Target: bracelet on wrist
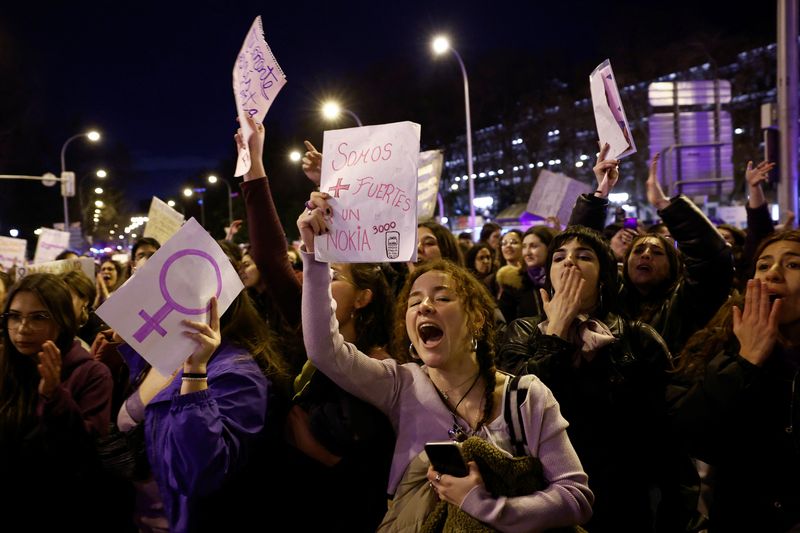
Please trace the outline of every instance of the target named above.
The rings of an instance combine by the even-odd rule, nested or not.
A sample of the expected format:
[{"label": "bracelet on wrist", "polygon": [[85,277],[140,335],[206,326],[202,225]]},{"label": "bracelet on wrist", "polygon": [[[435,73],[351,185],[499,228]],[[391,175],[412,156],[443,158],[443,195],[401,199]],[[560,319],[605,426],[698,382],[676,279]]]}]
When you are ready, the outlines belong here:
[{"label": "bracelet on wrist", "polygon": [[182,378],[183,379],[207,379],[207,373],[188,373],[184,372]]}]

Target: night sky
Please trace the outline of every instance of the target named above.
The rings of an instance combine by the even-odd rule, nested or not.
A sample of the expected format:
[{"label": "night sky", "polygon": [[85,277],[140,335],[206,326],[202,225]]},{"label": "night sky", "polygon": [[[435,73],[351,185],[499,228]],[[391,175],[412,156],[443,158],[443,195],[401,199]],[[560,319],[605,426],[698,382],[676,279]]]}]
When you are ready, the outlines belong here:
[{"label": "night sky", "polygon": [[[123,196],[128,213],[143,213],[152,195],[178,199],[181,188],[208,173],[229,174],[234,160],[235,107],[231,87],[231,70],[245,34],[257,14],[263,17],[265,37],[289,80],[267,115],[267,169],[271,176],[302,188],[307,185],[298,167],[289,164],[285,155],[305,138],[320,144],[323,130],[354,125],[345,117],[333,124],[318,117],[319,102],[328,95],[336,96],[368,125],[408,120],[422,124],[422,148],[439,147],[464,131],[461,72],[453,58],[433,58],[429,46],[433,34],[447,32],[470,73],[474,129],[497,122],[493,107],[520,94],[540,92],[545,80],[557,78],[567,83],[578,98],[589,96],[588,73],[608,56],[620,80],[638,81],[704,62],[706,51],[723,63],[732,53],[775,41],[775,2],[753,2],[747,12],[732,10],[730,2],[587,2],[448,2],[171,2],[6,2],[0,17],[0,173],[27,174],[58,173],[60,146],[70,135],[96,127],[104,136],[101,146],[78,140],[69,146],[66,166],[81,176],[103,166],[115,177],[109,186]],[[64,219],[58,187],[47,189],[36,183],[0,181],[0,234],[7,235],[9,227],[19,227],[29,239],[34,228]]]}]

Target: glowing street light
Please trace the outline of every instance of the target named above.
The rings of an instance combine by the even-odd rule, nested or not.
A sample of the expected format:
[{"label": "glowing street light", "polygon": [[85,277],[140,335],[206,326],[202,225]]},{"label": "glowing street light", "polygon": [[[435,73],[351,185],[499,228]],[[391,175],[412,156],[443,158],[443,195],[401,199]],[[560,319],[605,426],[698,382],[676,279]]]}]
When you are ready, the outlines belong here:
[{"label": "glowing street light", "polygon": [[175,207],[176,203],[175,201],[170,199],[169,201],[168,199],[167,205],[170,207]]},{"label": "glowing street light", "polygon": [[193,190],[190,188],[185,188],[183,191],[183,195],[188,198],[189,196],[190,198],[193,194]]},{"label": "glowing street light", "polygon": [[294,162],[298,162],[302,160],[302,155],[299,151],[295,150],[294,150],[289,153],[289,157],[290,161]]},{"label": "glowing street light", "polygon": [[103,208],[104,206],[104,202],[101,200],[96,200],[94,203],[97,208]]},{"label": "glowing street light", "polygon": [[338,118],[341,113],[345,113],[353,118],[359,127],[363,126],[362,122],[356,114],[350,110],[342,107],[336,101],[329,100],[323,104],[321,111],[324,117],[330,120]]},{"label": "glowing street light", "polygon": [[86,137],[92,142],[96,142],[100,140],[100,133],[93,130],[88,132],[76,134],[69,138],[63,143],[60,156],[61,162],[61,169],[62,191],[64,214],[64,231],[69,231],[68,196],[74,195],[74,174],[67,175],[65,158],[68,145],[73,141],[79,138]]},{"label": "glowing street light", "polygon": [[102,169],[98,169],[96,172],[96,177],[101,178],[106,178],[108,174],[106,170]]},{"label": "glowing street light", "polygon": [[97,195],[103,194],[104,190],[100,187],[98,187],[94,189],[95,194],[99,194]]},{"label": "glowing street light", "polygon": [[[448,39],[444,36],[436,36],[432,42],[432,49],[436,55],[441,55],[445,53],[449,50],[456,58],[460,66],[463,78],[465,106],[466,130],[467,160],[467,176],[473,176],[473,162],[470,109],[469,88],[467,72],[462,59],[458,52],[450,44]],[[469,225],[472,229],[475,225],[474,187],[473,180],[468,180],[469,202],[470,213],[469,218]]]},{"label": "glowing street light", "polygon": [[[231,187],[227,180],[222,180],[222,183],[224,183],[227,189],[228,199],[229,227],[231,226],[233,221],[232,208],[232,192]],[[207,181],[211,184],[217,184],[220,180],[214,175],[208,175]]]}]

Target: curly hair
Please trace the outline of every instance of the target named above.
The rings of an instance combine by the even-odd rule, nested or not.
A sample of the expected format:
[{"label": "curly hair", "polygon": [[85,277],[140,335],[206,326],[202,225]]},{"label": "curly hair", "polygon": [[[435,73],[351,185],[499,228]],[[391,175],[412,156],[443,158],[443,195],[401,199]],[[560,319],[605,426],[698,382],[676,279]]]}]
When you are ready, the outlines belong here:
[{"label": "curly hair", "polygon": [[601,319],[605,318],[609,313],[617,313],[619,309],[619,279],[616,259],[608,243],[598,231],[582,226],[575,225],[569,227],[554,237],[548,248],[548,255],[545,266],[546,281],[545,288],[548,292],[552,292],[551,268],[554,252],[570,241],[576,240],[581,244],[589,247],[593,250],[599,261],[599,274],[598,278],[599,294],[599,304],[595,312],[596,316]]},{"label": "curly hair", "polygon": [[447,260],[438,260],[423,264],[409,275],[400,293],[395,309],[395,326],[394,330],[395,344],[393,353],[400,363],[409,361],[403,360],[402,355],[409,352],[410,340],[406,326],[406,316],[410,292],[416,280],[427,272],[440,272],[449,276],[453,281],[453,289],[467,315],[468,324],[481,324],[477,330],[472,332],[477,344],[476,355],[480,373],[486,383],[484,411],[478,427],[488,422],[494,407],[493,393],[496,383],[495,353],[494,344],[496,332],[493,313],[496,304],[484,285],[464,268]]}]

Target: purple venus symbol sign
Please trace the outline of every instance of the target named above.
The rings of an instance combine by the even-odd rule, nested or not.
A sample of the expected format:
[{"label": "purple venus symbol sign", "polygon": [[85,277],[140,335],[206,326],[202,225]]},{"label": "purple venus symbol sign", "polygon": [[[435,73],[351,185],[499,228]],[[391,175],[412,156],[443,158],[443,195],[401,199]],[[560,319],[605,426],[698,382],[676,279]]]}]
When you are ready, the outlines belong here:
[{"label": "purple venus symbol sign", "polygon": [[187,315],[197,315],[209,312],[210,304],[200,308],[188,308],[181,305],[172,298],[167,286],[167,274],[171,266],[179,259],[186,256],[197,256],[206,260],[213,267],[216,278],[216,285],[215,296],[219,298],[222,288],[222,278],[220,268],[212,256],[200,250],[194,249],[185,249],[175,253],[167,259],[161,268],[159,276],[159,284],[161,293],[165,301],[163,306],[151,316],[143,309],[139,311],[139,315],[144,321],[143,325],[132,335],[141,344],[154,330],[163,337],[168,332],[159,324],[174,310]]}]

